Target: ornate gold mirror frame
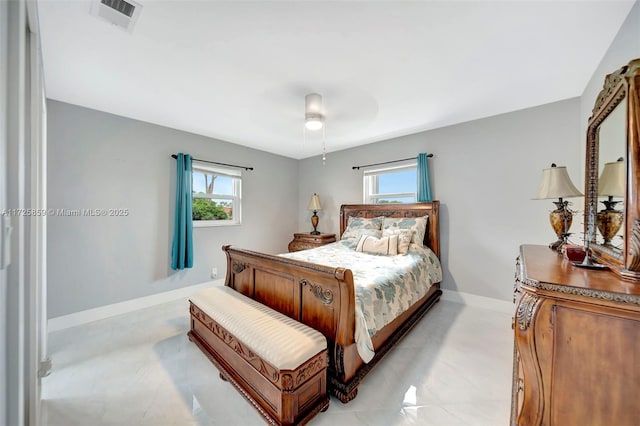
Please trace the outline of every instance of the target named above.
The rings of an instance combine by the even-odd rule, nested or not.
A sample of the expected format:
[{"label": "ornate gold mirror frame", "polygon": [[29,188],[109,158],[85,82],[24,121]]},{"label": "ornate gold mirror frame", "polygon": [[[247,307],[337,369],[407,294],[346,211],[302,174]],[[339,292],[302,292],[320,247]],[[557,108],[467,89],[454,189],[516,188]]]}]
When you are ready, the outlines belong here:
[{"label": "ornate gold mirror frame", "polygon": [[[603,89],[598,96],[588,124],[586,157],[585,194],[585,232],[595,260],[608,266],[623,278],[631,280],[640,280],[640,197],[638,181],[640,177],[640,58],[633,60],[615,72],[606,76]],[[599,155],[600,147],[599,134],[600,127],[606,118],[622,103],[626,103],[626,147],[624,168],[626,173],[626,194],[624,201],[622,224],[623,243],[622,248],[617,248],[612,245],[597,242],[596,224],[598,212],[598,183],[600,171]]]}]

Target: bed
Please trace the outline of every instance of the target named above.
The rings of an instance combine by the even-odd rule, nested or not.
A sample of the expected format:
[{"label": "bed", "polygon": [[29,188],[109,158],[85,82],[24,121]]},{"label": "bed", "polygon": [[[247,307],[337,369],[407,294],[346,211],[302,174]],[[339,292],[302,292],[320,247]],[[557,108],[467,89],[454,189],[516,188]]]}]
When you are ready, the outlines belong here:
[{"label": "bed", "polygon": [[[353,270],[347,268],[311,263],[284,255],[273,255],[235,248],[227,245],[223,247],[227,257],[227,270],[225,285],[323,333],[328,341],[330,361],[328,372],[330,391],[344,403],[356,397],[359,385],[367,374],[412,327],[441,296],[440,281],[429,283],[426,293],[401,314],[370,336],[371,357],[360,356],[356,341],[356,295]],[[350,217],[370,219],[382,216],[386,218],[419,218],[428,216],[423,244],[431,250],[437,259],[440,255],[439,228],[439,201],[422,203],[369,205],[342,205],[340,212],[340,236],[346,231]]]}]

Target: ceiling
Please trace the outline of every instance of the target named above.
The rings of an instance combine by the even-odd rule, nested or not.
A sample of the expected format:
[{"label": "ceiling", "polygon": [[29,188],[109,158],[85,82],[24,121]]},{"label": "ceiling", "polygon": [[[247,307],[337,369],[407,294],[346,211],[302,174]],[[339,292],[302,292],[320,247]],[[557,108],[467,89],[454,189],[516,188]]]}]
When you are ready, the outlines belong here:
[{"label": "ceiling", "polygon": [[323,96],[326,119],[324,138],[328,152],[565,99],[580,96],[634,3],[630,1],[411,1],[173,1],[139,0],[143,7],[132,33],[91,14],[92,1],[38,0],[47,97],[53,99],[190,132],[298,159],[322,153],[323,132],[304,132],[304,95],[315,91]]}]

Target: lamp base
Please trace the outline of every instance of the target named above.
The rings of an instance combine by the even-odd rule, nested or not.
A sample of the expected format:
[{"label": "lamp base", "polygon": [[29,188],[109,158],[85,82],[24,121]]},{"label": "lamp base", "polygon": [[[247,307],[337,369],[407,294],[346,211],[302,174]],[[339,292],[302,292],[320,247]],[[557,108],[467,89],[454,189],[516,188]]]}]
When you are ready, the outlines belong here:
[{"label": "lamp base", "polygon": [[572,234],[570,233],[566,233],[560,235],[557,241],[553,242],[549,244],[549,248],[550,248],[560,253],[562,253],[563,247],[568,244],[568,237]]},{"label": "lamp base", "polygon": [[620,229],[623,223],[624,215],[622,211],[618,211],[607,205],[607,209],[598,212],[596,219],[596,224],[598,229],[603,237],[605,246],[613,247],[612,240],[616,235]]},{"label": "lamp base", "polygon": [[553,242],[548,245],[549,248],[556,251],[561,251],[561,248],[564,243],[562,240],[558,240],[554,242]]},{"label": "lamp base", "polygon": [[550,244],[549,247],[559,252],[561,252],[564,245],[568,243],[568,237],[572,234],[567,232],[570,228],[572,224],[573,216],[572,212],[568,208],[568,202],[559,198],[559,201],[555,201],[556,210],[550,212],[549,220],[553,229],[557,236],[558,240]]},{"label": "lamp base", "polygon": [[317,212],[315,209],[311,218],[311,223],[314,229],[312,232],[309,233],[312,235],[319,235],[321,234],[318,230],[317,232],[317,228],[319,221],[319,217],[317,216]]}]

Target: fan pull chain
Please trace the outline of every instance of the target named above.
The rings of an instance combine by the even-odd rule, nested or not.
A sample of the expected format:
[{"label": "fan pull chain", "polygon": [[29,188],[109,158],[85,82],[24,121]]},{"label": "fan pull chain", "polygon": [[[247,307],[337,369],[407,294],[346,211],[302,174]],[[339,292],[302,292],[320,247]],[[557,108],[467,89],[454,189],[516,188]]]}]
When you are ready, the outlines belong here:
[{"label": "fan pull chain", "polygon": [[326,125],[322,127],[323,137],[322,136],[323,142],[323,154],[322,158],[323,162],[323,167],[326,163],[326,144],[325,131]]}]

